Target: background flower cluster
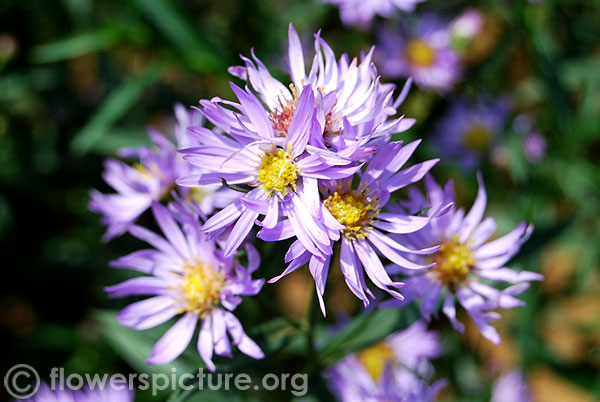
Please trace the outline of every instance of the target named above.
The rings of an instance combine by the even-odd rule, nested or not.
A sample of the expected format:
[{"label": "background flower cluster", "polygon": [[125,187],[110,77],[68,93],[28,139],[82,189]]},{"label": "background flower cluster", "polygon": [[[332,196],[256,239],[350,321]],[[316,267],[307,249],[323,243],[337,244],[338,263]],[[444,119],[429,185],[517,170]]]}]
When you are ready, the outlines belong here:
[{"label": "background flower cluster", "polygon": [[[539,1],[456,2],[396,0],[359,1],[202,1],[185,3],[145,0],[122,3],[85,1],[45,4],[8,2],[0,18],[0,140],[2,147],[0,223],[8,285],[0,300],[6,367],[26,359],[41,369],[61,365],[73,372],[169,372],[172,367],[192,372],[198,367],[227,372],[308,372],[310,400],[590,400],[598,396],[598,248],[598,115],[598,7],[588,2]],[[223,391],[201,391],[185,400],[232,399]],[[291,399],[292,395],[282,390],[239,398]],[[156,399],[139,391],[135,401]]]}]

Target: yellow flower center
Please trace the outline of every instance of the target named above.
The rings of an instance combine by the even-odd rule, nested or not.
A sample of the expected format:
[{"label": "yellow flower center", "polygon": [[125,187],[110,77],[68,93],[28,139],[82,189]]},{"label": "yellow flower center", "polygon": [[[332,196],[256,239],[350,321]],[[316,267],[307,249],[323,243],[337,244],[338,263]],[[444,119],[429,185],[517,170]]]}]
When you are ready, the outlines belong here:
[{"label": "yellow flower center", "polygon": [[261,163],[258,169],[258,181],[262,183],[261,187],[271,195],[275,190],[284,196],[287,195],[289,188],[295,189],[298,172],[290,154],[283,149],[274,147],[272,150],[266,151],[261,160]]},{"label": "yellow flower center", "polygon": [[357,357],[359,361],[369,374],[374,381],[378,381],[383,374],[386,364],[393,363],[395,360],[395,356],[393,350],[388,345],[383,342],[380,342],[365,349],[358,353]]},{"label": "yellow flower center", "polygon": [[434,49],[422,40],[417,39],[413,39],[408,42],[405,49],[405,56],[411,64],[420,67],[429,67],[434,63],[436,55]]},{"label": "yellow flower center", "polygon": [[438,263],[432,269],[440,281],[446,285],[454,287],[464,282],[475,262],[472,254],[467,246],[459,241],[457,236],[453,236],[452,239],[442,244],[441,247],[433,257],[433,262]]},{"label": "yellow flower center", "polygon": [[[148,168],[141,163],[137,162],[132,165],[132,168],[139,172],[146,180],[155,180],[157,179],[161,181],[165,180],[166,178],[164,174],[160,169],[156,163],[152,163]],[[171,193],[175,186],[175,182],[173,181],[169,183],[161,183],[161,189],[158,195],[158,199],[162,199],[167,196]]]},{"label": "yellow flower center", "polygon": [[364,239],[370,227],[368,225],[372,218],[379,213],[377,200],[371,200],[367,197],[368,189],[362,192],[354,190],[348,190],[336,191],[324,200],[324,204],[326,207],[336,219],[336,220],[347,228],[341,232],[347,237],[351,239]]},{"label": "yellow flower center", "polygon": [[480,124],[476,124],[471,127],[466,133],[464,141],[467,147],[476,150],[482,150],[486,148],[489,143],[491,139],[491,133],[488,128]]},{"label": "yellow flower center", "polygon": [[211,310],[220,299],[220,292],[225,284],[225,277],[211,266],[200,263],[194,263],[192,264],[186,264],[181,288],[185,304],[184,311],[191,312],[198,314],[203,314]]},{"label": "yellow flower center", "polygon": [[196,188],[191,188],[189,189],[188,198],[189,200],[194,201],[199,204],[201,204],[206,197],[211,194],[212,194],[212,192],[207,190],[207,189],[200,187],[194,187]]},{"label": "yellow flower center", "polygon": [[147,178],[151,179],[156,177],[157,178],[161,178],[162,174],[160,170],[156,164],[154,163],[153,162],[149,169],[139,162],[135,162],[132,166],[134,169]]}]

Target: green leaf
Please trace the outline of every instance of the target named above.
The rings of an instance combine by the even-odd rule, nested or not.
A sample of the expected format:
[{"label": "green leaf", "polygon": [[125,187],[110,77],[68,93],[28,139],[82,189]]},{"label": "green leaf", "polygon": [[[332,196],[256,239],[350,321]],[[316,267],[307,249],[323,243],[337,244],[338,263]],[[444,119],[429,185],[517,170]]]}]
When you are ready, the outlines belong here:
[{"label": "green leaf", "polygon": [[176,46],[181,54],[194,69],[201,72],[214,72],[225,70],[226,66],[222,65],[219,57],[215,54],[215,50],[210,48],[201,38],[202,37],[180,13],[173,7],[172,3],[162,0],[136,0],[135,3],[141,10],[153,23],[157,28],[172,44]]},{"label": "green leaf", "polygon": [[132,128],[116,129],[111,129],[104,134],[101,141],[96,143],[93,147],[94,152],[109,156],[113,156],[120,149],[126,147],[135,147],[145,145],[151,145],[148,135],[144,129],[137,127],[130,127]]},{"label": "green leaf", "polygon": [[171,363],[163,365],[147,365],[146,360],[150,355],[153,347],[157,340],[163,335],[166,330],[165,325],[143,331],[134,330],[120,325],[117,320],[113,311],[97,311],[94,315],[95,319],[100,323],[102,334],[109,343],[124,360],[138,371],[144,373],[172,375],[174,368],[178,374],[187,373],[195,373],[196,367],[190,363],[182,356]]},{"label": "green leaf", "polygon": [[83,154],[89,152],[107,133],[115,122],[124,115],[129,109],[135,105],[146,89],[151,85],[158,80],[163,70],[162,66],[154,64],[149,66],[143,74],[128,81],[123,83],[112,92],[83,128],[82,130],[77,133],[71,144],[73,151]]},{"label": "green leaf", "polygon": [[220,177],[223,186],[232,190],[240,192],[247,193],[252,190],[252,187],[247,185],[240,185],[230,184],[222,177]]},{"label": "green leaf", "polygon": [[377,310],[359,315],[334,336],[325,338],[323,342],[324,346],[318,356],[318,360],[327,367],[346,355],[355,352],[383,339],[408,321],[402,314],[406,313],[407,307],[403,309],[398,309],[394,308]]},{"label": "green leaf", "polygon": [[79,34],[53,42],[35,47],[33,49],[30,57],[32,62],[37,63],[48,63],[71,59],[85,54],[109,48],[115,44],[120,35],[118,29],[112,26],[95,31],[89,32]]}]

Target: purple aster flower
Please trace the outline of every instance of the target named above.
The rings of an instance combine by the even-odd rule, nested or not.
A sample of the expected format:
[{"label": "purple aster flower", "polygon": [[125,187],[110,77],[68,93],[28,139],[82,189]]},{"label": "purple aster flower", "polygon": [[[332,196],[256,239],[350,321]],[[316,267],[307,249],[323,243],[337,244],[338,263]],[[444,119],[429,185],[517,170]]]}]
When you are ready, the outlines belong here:
[{"label": "purple aster flower", "polygon": [[547,142],[545,138],[541,133],[537,132],[532,132],[525,135],[523,140],[524,144],[524,152],[525,156],[529,162],[534,163],[538,163],[545,155],[547,147]]},{"label": "purple aster flower", "polygon": [[493,388],[491,402],[502,402],[506,401],[517,402],[531,402],[532,398],[527,384],[521,372],[517,370],[515,370],[501,376],[498,380]]},{"label": "purple aster flower", "polygon": [[488,152],[496,137],[500,135],[505,125],[510,105],[508,101],[503,98],[492,101],[481,97],[476,103],[470,103],[464,100],[456,100],[435,128],[435,142],[442,157],[454,160],[465,170],[472,170],[478,166],[483,156]]},{"label": "purple aster flower", "polygon": [[379,31],[380,44],[378,48],[377,57],[380,61],[384,75],[394,78],[401,77],[412,77],[417,84],[423,88],[444,91],[451,89],[454,83],[458,81],[462,72],[462,67],[458,55],[451,47],[451,33],[448,23],[430,15],[426,15],[420,18],[416,26],[410,28],[405,32],[399,29],[395,31],[386,28]]},{"label": "purple aster flower", "polygon": [[351,62],[346,54],[342,55],[337,61],[334,51],[321,37],[320,32],[316,34],[314,44],[315,52],[308,75],[306,71],[305,56],[299,37],[291,23],[289,27],[288,64],[292,83],[288,86],[273,78],[263,63],[252,53],[253,60],[242,56],[246,67],[230,67],[231,73],[243,79],[247,79],[252,88],[257,92],[269,111],[269,117],[275,126],[276,134],[285,135],[298,101],[298,96],[305,86],[311,86],[318,106],[316,116],[325,137],[321,142],[335,147],[345,119],[355,128],[358,139],[368,136],[376,138],[407,130],[415,123],[415,119],[399,118],[388,120],[393,115],[408,93],[410,82],[403,90],[397,100],[393,99],[394,84],[380,84],[376,68],[372,61],[373,49],[367,54],[362,56],[360,63],[355,57]]},{"label": "purple aster flower", "polygon": [[133,402],[133,392],[124,386],[118,389],[108,386],[101,389],[85,389],[74,391],[66,389],[60,390],[51,390],[46,383],[42,383],[37,393],[31,398],[26,400],[29,402]]},{"label": "purple aster flower", "polygon": [[[194,169],[177,154],[176,145],[156,130],[150,129],[149,135],[154,147],[145,146],[121,149],[119,155],[126,158],[135,158],[140,161],[131,166],[121,161],[110,159],[105,162],[104,179],[117,193],[103,194],[95,190],[91,191],[90,210],[103,215],[100,221],[108,227],[104,239],[109,240],[124,233],[153,202],[161,200],[175,188],[175,180],[181,176],[191,174]],[[200,211],[206,215],[216,208],[221,208],[240,197],[237,193],[219,186],[197,188],[192,191],[184,190],[181,196],[195,203]],[[195,111],[188,112],[182,105],[175,105],[177,121],[174,134],[179,147],[193,146],[193,139],[187,133],[188,127],[201,126],[203,119],[202,115]]]},{"label": "purple aster flower", "polygon": [[485,21],[485,16],[481,11],[475,8],[469,8],[464,11],[451,22],[450,27],[453,48],[462,54],[466,52],[469,44],[483,29]]},{"label": "purple aster flower", "polygon": [[310,85],[305,86],[297,101],[284,137],[280,135],[260,101],[249,91],[230,84],[240,103],[220,100],[201,101],[205,115],[210,121],[230,136],[226,136],[206,129],[196,131],[195,136],[201,145],[181,150],[186,160],[206,173],[187,176],[177,181],[179,185],[190,187],[219,184],[223,179],[232,185],[248,185],[252,189],[240,199],[210,218],[202,228],[206,232],[216,236],[232,225],[224,251],[226,257],[232,255],[253,227],[259,215],[264,215],[261,225],[267,229],[276,225],[280,216],[287,216],[303,245],[314,254],[323,256],[331,254],[332,250],[325,230],[315,217],[311,215],[301,194],[307,191],[316,191],[317,179],[341,178],[353,175],[361,166],[353,164],[350,157],[356,153],[364,142],[355,140],[348,146],[336,153],[322,147],[322,131],[319,121],[315,117],[317,109],[314,93]]},{"label": "purple aster flower", "polygon": [[[400,235],[398,239],[415,248],[427,248],[441,243],[441,249],[431,256],[423,257],[411,253],[410,258],[420,265],[432,262],[437,264],[426,270],[414,271],[407,270],[402,267],[396,267],[396,271],[407,275],[404,302],[392,301],[387,305],[399,305],[409,301],[423,299],[419,309],[424,318],[428,320],[436,309],[439,299],[443,297],[443,305],[442,310],[457,331],[462,332],[465,326],[456,319],[455,298],[466,311],[480,330],[483,336],[497,344],[501,341],[496,330],[490,325],[491,321],[499,319],[500,315],[492,310],[499,308],[508,309],[525,304],[514,297],[528,288],[530,281],[543,279],[542,275],[527,271],[518,271],[504,266],[517,252],[532,232],[533,227],[523,222],[508,234],[492,241],[488,241],[495,231],[496,225],[492,217],[483,218],[487,201],[486,194],[481,175],[478,175],[479,189],[476,200],[468,214],[461,208],[452,210],[446,214],[434,217],[429,225],[410,235]],[[443,190],[431,176],[427,176],[425,182],[427,193],[427,198],[412,188],[411,197],[404,207],[418,210],[428,206],[445,205],[454,202],[455,196],[452,181],[447,182]],[[511,285],[499,291],[488,283],[506,282]],[[389,271],[393,272],[394,268],[390,266]]]},{"label": "purple aster flower", "polygon": [[392,16],[397,9],[407,12],[413,12],[418,4],[426,0],[371,0],[367,1],[361,0],[321,0],[324,2],[337,5],[340,9],[340,16],[343,23],[348,26],[356,26],[362,29],[368,28],[375,17],[377,15],[387,18]]},{"label": "purple aster flower", "polygon": [[439,390],[446,383],[442,379],[430,385],[429,381],[433,374],[433,368],[429,360],[439,357],[441,353],[438,333],[431,331],[427,331],[426,325],[423,321],[418,321],[405,330],[392,334],[382,341],[364,349],[358,353],[347,356],[329,370],[328,374],[333,390],[339,401],[346,402],[408,401],[421,402],[432,401]]},{"label": "purple aster flower", "polygon": [[[317,191],[306,191],[301,195],[311,210],[311,215],[318,216],[327,231],[328,239],[333,243],[337,241],[341,244],[340,251],[340,266],[349,289],[367,306],[373,295],[365,284],[364,272],[377,287],[386,291],[398,299],[402,299],[402,295],[395,290],[405,285],[400,282],[393,282],[384,268],[376,250],[392,261],[408,269],[425,269],[427,265],[423,266],[414,263],[402,256],[400,252],[427,254],[437,251],[437,247],[430,247],[419,250],[413,250],[391,239],[387,233],[411,233],[423,228],[429,221],[431,217],[411,216],[404,213],[389,213],[385,208],[391,194],[397,190],[420,180],[439,160],[434,159],[400,170],[414,152],[421,141],[417,140],[405,146],[400,142],[393,142],[379,150],[363,172],[359,172],[360,182],[357,188],[352,188],[352,179],[331,180],[323,182],[321,186],[323,201],[320,201]],[[280,240],[295,236],[299,239],[293,243],[286,256],[286,262],[291,262],[281,275],[268,281],[271,283],[307,264],[315,281],[322,312],[325,314],[323,295],[330,263],[331,255],[319,255],[308,250],[294,229],[294,223],[290,220],[282,220],[272,228],[264,228],[257,234],[260,239],[271,241]]]},{"label": "purple aster flower", "polygon": [[115,261],[110,265],[137,270],[147,275],[131,279],[105,289],[114,297],[137,295],[148,295],[152,297],[129,305],[116,316],[122,325],[139,330],[147,329],[161,324],[177,315],[183,314],[156,344],[147,364],[164,364],[173,360],[183,352],[189,343],[200,320],[201,324],[197,347],[200,355],[210,370],[216,370],[212,360],[213,352],[218,355],[231,357],[230,338],[240,351],[256,359],[264,358],[262,351],[245,333],[238,319],[231,313],[241,302],[241,295],[257,295],[265,280],[253,280],[250,275],[259,267],[259,253],[247,243],[248,267],[243,267],[231,257],[224,257],[213,241],[209,241],[201,231],[199,221],[185,220],[181,227],[165,207],[153,202],[152,212],[166,239],[140,226],[131,226],[129,230],[132,235],[152,245],[154,249],[140,250]]}]

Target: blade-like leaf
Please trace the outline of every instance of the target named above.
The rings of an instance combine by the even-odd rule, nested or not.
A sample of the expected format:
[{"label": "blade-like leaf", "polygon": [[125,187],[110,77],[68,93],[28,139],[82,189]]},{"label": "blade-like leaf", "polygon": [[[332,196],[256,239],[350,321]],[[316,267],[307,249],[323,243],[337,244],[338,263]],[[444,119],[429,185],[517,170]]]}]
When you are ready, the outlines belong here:
[{"label": "blade-like leaf", "polygon": [[31,55],[31,61],[35,63],[47,63],[65,60],[77,57],[87,53],[103,50],[111,47],[116,42],[119,37],[119,32],[114,26],[109,26],[95,31],[82,33],[78,34],[33,48]]},{"label": "blade-like leaf", "polygon": [[138,6],[141,10],[152,22],[158,29],[173,45],[177,47],[182,56],[187,60],[191,67],[201,72],[211,72],[224,71],[226,67],[221,62],[214,49],[211,49],[208,45],[179,11],[174,8],[173,3],[162,0],[137,0],[133,3]]},{"label": "blade-like leaf", "polygon": [[126,113],[137,101],[142,95],[145,89],[154,83],[159,78],[163,69],[160,65],[153,64],[147,68],[143,74],[124,83],[113,91],[95,113],[82,130],[77,133],[71,144],[73,151],[80,153],[87,153],[100,141],[114,123]]}]

